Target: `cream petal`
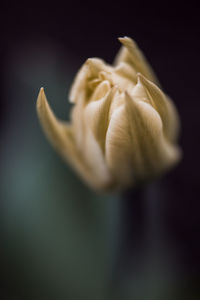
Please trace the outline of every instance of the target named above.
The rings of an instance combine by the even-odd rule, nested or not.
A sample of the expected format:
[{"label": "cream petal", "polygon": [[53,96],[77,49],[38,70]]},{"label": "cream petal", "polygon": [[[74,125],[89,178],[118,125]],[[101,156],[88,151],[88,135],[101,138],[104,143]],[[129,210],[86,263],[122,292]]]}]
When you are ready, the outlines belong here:
[{"label": "cream petal", "polygon": [[107,94],[111,87],[110,82],[107,80],[103,80],[105,81],[100,82],[98,86],[96,88],[90,99],[90,101],[96,101],[102,98]]},{"label": "cream petal", "polygon": [[37,111],[39,119],[44,130],[49,139],[54,143],[54,147],[59,151],[63,151],[64,147],[68,141],[69,143],[69,152],[71,148],[71,126],[66,123],[63,122],[58,120],[54,115],[47,101],[43,88],[41,88],[41,89],[38,96],[37,103]]},{"label": "cream petal", "polygon": [[111,172],[116,179],[118,183],[118,187],[119,189],[133,184],[135,176],[135,170],[133,167],[132,157],[134,152],[132,145],[131,137],[129,132],[129,128],[126,116],[125,106],[122,105],[113,112],[112,117],[110,121],[106,136],[105,153],[106,162]]},{"label": "cream petal", "polygon": [[48,138],[51,142],[54,147],[60,154],[63,158],[66,161],[74,168],[76,169],[79,174],[88,184],[94,188],[100,189],[102,188],[102,184],[96,176],[92,173],[90,169],[86,164],[77,148],[75,144],[73,132],[73,127],[66,123],[58,120],[53,113],[47,101],[43,88],[42,88],[38,96],[37,103],[37,112],[42,126]]},{"label": "cream petal", "polygon": [[137,72],[127,63],[123,61],[119,62],[113,69],[114,73],[116,73],[116,74],[126,78],[133,82],[135,84],[137,80]]},{"label": "cream petal", "polygon": [[136,101],[126,92],[126,107],[127,117],[132,138],[132,140],[137,140],[138,150],[138,157],[140,157],[141,167],[140,165],[139,170],[143,170],[143,177],[158,173],[163,170],[169,167],[179,160],[180,156],[180,153],[178,148],[167,141],[167,140],[163,134],[163,128],[162,121],[157,111],[149,104],[142,101]]},{"label": "cream petal", "polygon": [[124,92],[126,90],[131,91],[133,87],[135,84],[134,82],[129,79],[125,77],[123,77],[119,75],[118,74],[113,72],[111,76],[109,77],[112,79],[110,79],[113,85],[117,85],[119,90],[122,92]]},{"label": "cream petal", "polygon": [[104,156],[102,151],[90,128],[87,128],[85,136],[85,142],[81,152],[84,158],[84,159],[89,167],[90,171],[97,182],[99,186],[102,190],[106,190],[113,186],[114,182],[113,177],[110,172],[106,164]]},{"label": "cream petal", "polygon": [[102,59],[96,58],[89,58],[88,60],[87,58],[86,65],[88,65],[90,72],[90,77],[97,77],[99,73],[99,72],[103,71],[107,71],[106,72],[110,70],[110,68]]},{"label": "cream petal", "polygon": [[132,89],[130,93],[129,91],[130,96],[136,101],[143,101],[147,103],[152,104],[151,98],[150,100],[147,93],[147,92],[145,88],[138,77],[138,73],[137,76],[137,83]]},{"label": "cream petal", "polygon": [[139,49],[137,45],[131,38],[125,37],[123,38],[119,38],[119,40],[123,45],[119,51],[115,59],[115,65],[117,65],[122,62],[125,62],[131,66],[132,66],[135,71],[141,73],[145,76],[152,81],[153,81],[158,84],[159,84],[158,80],[147,60],[143,54]]},{"label": "cream petal", "polygon": [[105,139],[108,126],[109,122],[109,117],[110,107],[111,103],[117,92],[117,88],[115,87],[114,87],[101,99],[97,101],[90,102],[86,107],[84,111],[85,121],[89,127],[92,131],[102,150],[104,153],[105,143]]},{"label": "cream petal", "polygon": [[72,85],[69,95],[69,101],[73,103],[77,103],[80,99],[81,98],[86,100],[87,101],[90,97],[92,94],[93,90],[90,83],[93,79],[97,78],[100,72],[103,71],[108,71],[110,70],[109,66],[106,65],[103,60],[96,58],[91,58],[86,60],[86,61],[77,74]]},{"label": "cream petal", "polygon": [[71,114],[71,119],[73,127],[74,132],[74,136],[77,148],[80,149],[82,148],[84,143],[85,137],[85,126],[83,114],[83,111],[85,107],[85,102],[83,98],[80,98],[78,102],[76,103],[72,109]]},{"label": "cream petal", "polygon": [[109,117],[109,121],[111,120],[112,116],[116,109],[123,105],[124,103],[124,93],[121,93],[118,86],[115,86],[116,90],[116,92],[113,98],[110,106]]},{"label": "cream petal", "polygon": [[[72,112],[72,121],[74,133],[74,137],[76,146],[88,168],[95,179],[101,188],[102,189],[106,189],[113,184],[113,180],[107,167],[105,163],[105,158],[104,160],[103,152],[94,135],[94,133],[99,134],[96,132],[92,132],[93,126],[95,124],[90,124],[99,117],[92,114],[95,113],[95,105],[102,101],[100,100],[92,102],[90,101],[88,105],[84,105],[84,101],[80,100],[75,106]],[[101,128],[97,128],[98,131]]]},{"label": "cream petal", "polygon": [[[86,147],[85,142],[86,144],[86,131],[88,126],[91,126],[91,128],[94,134],[94,135],[98,132],[93,131],[94,127],[92,124],[92,121],[94,125],[95,123],[98,119],[98,107],[100,107],[103,100],[99,100],[98,97],[102,96],[110,87],[109,82],[105,81],[98,85],[99,86],[94,93],[96,95],[97,99],[95,97],[95,101],[88,101],[88,104],[86,104],[82,97],[75,105],[72,110],[71,117],[74,130],[74,134],[77,147],[81,150],[82,149]],[[110,93],[107,91],[106,95],[101,99],[107,99],[107,96]],[[95,116],[92,114],[95,113],[95,106],[97,109],[97,111]],[[101,127],[97,129],[100,131]],[[109,100],[111,98],[109,97],[108,97]]]},{"label": "cream petal", "polygon": [[162,120],[163,124],[163,129],[164,133],[168,139],[172,142],[175,142],[177,138],[179,131],[179,126],[180,128],[178,115],[175,107],[173,103],[156,85],[150,81],[140,74],[138,74],[138,78],[139,82],[143,85],[146,90],[148,97],[151,101],[152,106],[157,110]]}]

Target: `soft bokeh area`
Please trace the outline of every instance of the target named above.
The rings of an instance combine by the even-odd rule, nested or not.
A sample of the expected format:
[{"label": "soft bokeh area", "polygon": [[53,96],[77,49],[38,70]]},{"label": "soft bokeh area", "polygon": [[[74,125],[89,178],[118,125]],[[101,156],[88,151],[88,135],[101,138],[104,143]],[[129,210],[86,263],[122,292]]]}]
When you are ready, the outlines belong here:
[{"label": "soft bokeh area", "polygon": [[[3,30],[1,53],[2,62],[1,127],[0,187],[2,210],[2,233],[1,270],[5,294],[2,299],[68,300],[181,300],[200,299],[200,215],[199,192],[199,131],[200,127],[198,75],[200,66],[199,51],[199,36],[200,28],[195,11],[182,6],[183,12],[179,6],[147,7],[132,0],[132,2],[113,5],[103,4],[97,9],[96,4],[76,3],[62,5],[40,4],[39,8],[35,2],[22,6],[15,4],[10,8],[8,3],[2,11],[1,21]],[[68,120],[71,106],[68,100],[68,92],[76,72],[88,57],[100,57],[111,63],[119,47],[117,37],[127,35],[136,40],[152,64],[165,90],[173,99],[180,113],[182,125],[182,133],[180,141],[184,156],[182,161],[177,168],[144,188],[117,194],[100,194],[90,190],[62,160],[51,147],[43,133],[36,115],[36,100],[40,87],[44,87],[49,103],[59,118]]]},{"label": "soft bokeh area", "polygon": [[[74,299],[103,299],[111,265],[112,258],[108,257],[108,249],[115,241],[118,230],[115,223],[111,218],[115,218],[115,211],[109,209],[113,202],[112,197],[100,196],[89,190],[63,162],[56,154],[47,141],[41,129],[37,118],[35,106],[38,92],[41,85],[45,87],[51,103],[60,118],[68,119],[70,107],[66,96],[75,71],[72,57],[56,44],[49,40],[30,40],[20,43],[7,53],[6,92],[7,99],[10,103],[3,136],[4,146],[2,153],[1,168],[1,190],[4,200],[4,225],[5,250],[9,255],[9,261],[3,262],[9,280],[13,295],[27,292],[29,296],[33,294],[34,299],[44,299],[43,295],[57,299],[62,296]],[[115,199],[115,210],[119,199]],[[110,230],[113,231],[110,237]]]}]

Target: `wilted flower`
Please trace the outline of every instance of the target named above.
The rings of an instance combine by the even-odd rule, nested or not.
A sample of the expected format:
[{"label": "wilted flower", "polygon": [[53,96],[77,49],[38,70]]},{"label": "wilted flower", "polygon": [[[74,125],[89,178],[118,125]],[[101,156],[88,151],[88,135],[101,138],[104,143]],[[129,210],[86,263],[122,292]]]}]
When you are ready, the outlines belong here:
[{"label": "wilted flower", "polygon": [[108,190],[123,189],[149,179],[160,174],[175,164],[180,159],[180,151],[176,144],[179,127],[177,112],[171,100],[161,90],[158,86],[158,81],[143,55],[131,39],[126,37],[118,39],[123,45],[117,56],[113,66],[106,64],[103,60],[95,58],[88,59],[77,74],[69,95],[70,101],[74,104],[70,124],[56,119],[47,102],[43,89],[39,92],[37,107],[39,118],[48,137],[54,146],[64,159],[68,161],[91,187],[101,190]]}]

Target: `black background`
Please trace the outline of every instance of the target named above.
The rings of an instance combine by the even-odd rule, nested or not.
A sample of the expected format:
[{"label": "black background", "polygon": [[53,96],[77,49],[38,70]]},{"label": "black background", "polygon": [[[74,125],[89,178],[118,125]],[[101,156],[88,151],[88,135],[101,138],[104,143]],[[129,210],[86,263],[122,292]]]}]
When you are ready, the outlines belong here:
[{"label": "black background", "polygon": [[34,1],[27,1],[24,5],[17,2],[11,3],[7,2],[1,10],[0,20],[3,31],[1,35],[1,85],[1,127],[3,131],[10,105],[6,100],[6,91],[4,85],[6,78],[7,66],[4,59],[9,51],[20,41],[36,37],[41,40],[44,38],[56,41],[73,56],[77,58],[77,70],[87,57],[101,57],[110,64],[119,47],[117,37],[126,35],[131,37],[136,41],[147,57],[155,70],[165,91],[172,97],[179,111],[182,124],[180,142],[183,152],[183,158],[178,167],[164,178],[164,183],[170,190],[163,217],[167,226],[168,235],[177,245],[183,270],[189,280],[186,284],[198,286],[200,275],[200,199],[199,195],[200,185],[199,175],[200,169],[200,114],[200,94],[199,90],[200,66],[200,26],[198,6],[191,1],[184,3],[162,1],[158,3],[141,1],[132,1],[128,2],[123,0],[117,2],[93,1],[89,2],[81,1],[73,1],[62,3],[58,1],[38,3]]}]

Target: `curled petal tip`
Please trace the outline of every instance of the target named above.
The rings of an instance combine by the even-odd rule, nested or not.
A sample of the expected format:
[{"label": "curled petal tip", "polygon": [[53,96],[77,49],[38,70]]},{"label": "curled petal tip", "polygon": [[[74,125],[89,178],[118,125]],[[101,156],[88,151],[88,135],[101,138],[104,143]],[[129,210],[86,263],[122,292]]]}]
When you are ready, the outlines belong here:
[{"label": "curled petal tip", "polygon": [[128,47],[133,46],[131,47],[135,46],[135,45],[134,41],[130,38],[126,36],[122,37],[119,37],[118,39],[120,42],[124,47]]},{"label": "curled petal tip", "polygon": [[89,66],[94,64],[95,60],[95,58],[89,58],[86,60],[86,64],[89,65]]},{"label": "curled petal tip", "polygon": [[139,71],[137,74],[137,78],[141,79],[140,78],[142,77],[142,75]]},{"label": "curled petal tip", "polygon": [[126,40],[130,40],[130,38],[126,36],[122,37],[120,37],[117,39],[121,42],[125,41]]},{"label": "curled petal tip", "polygon": [[127,36],[122,37],[118,38],[118,39],[123,45],[124,46],[128,48],[132,47],[136,47],[135,41],[129,37]]},{"label": "curled petal tip", "polygon": [[102,67],[102,60],[98,58],[92,57],[94,58],[88,58],[86,61],[86,65],[88,65],[90,67],[100,67],[98,68]]}]

